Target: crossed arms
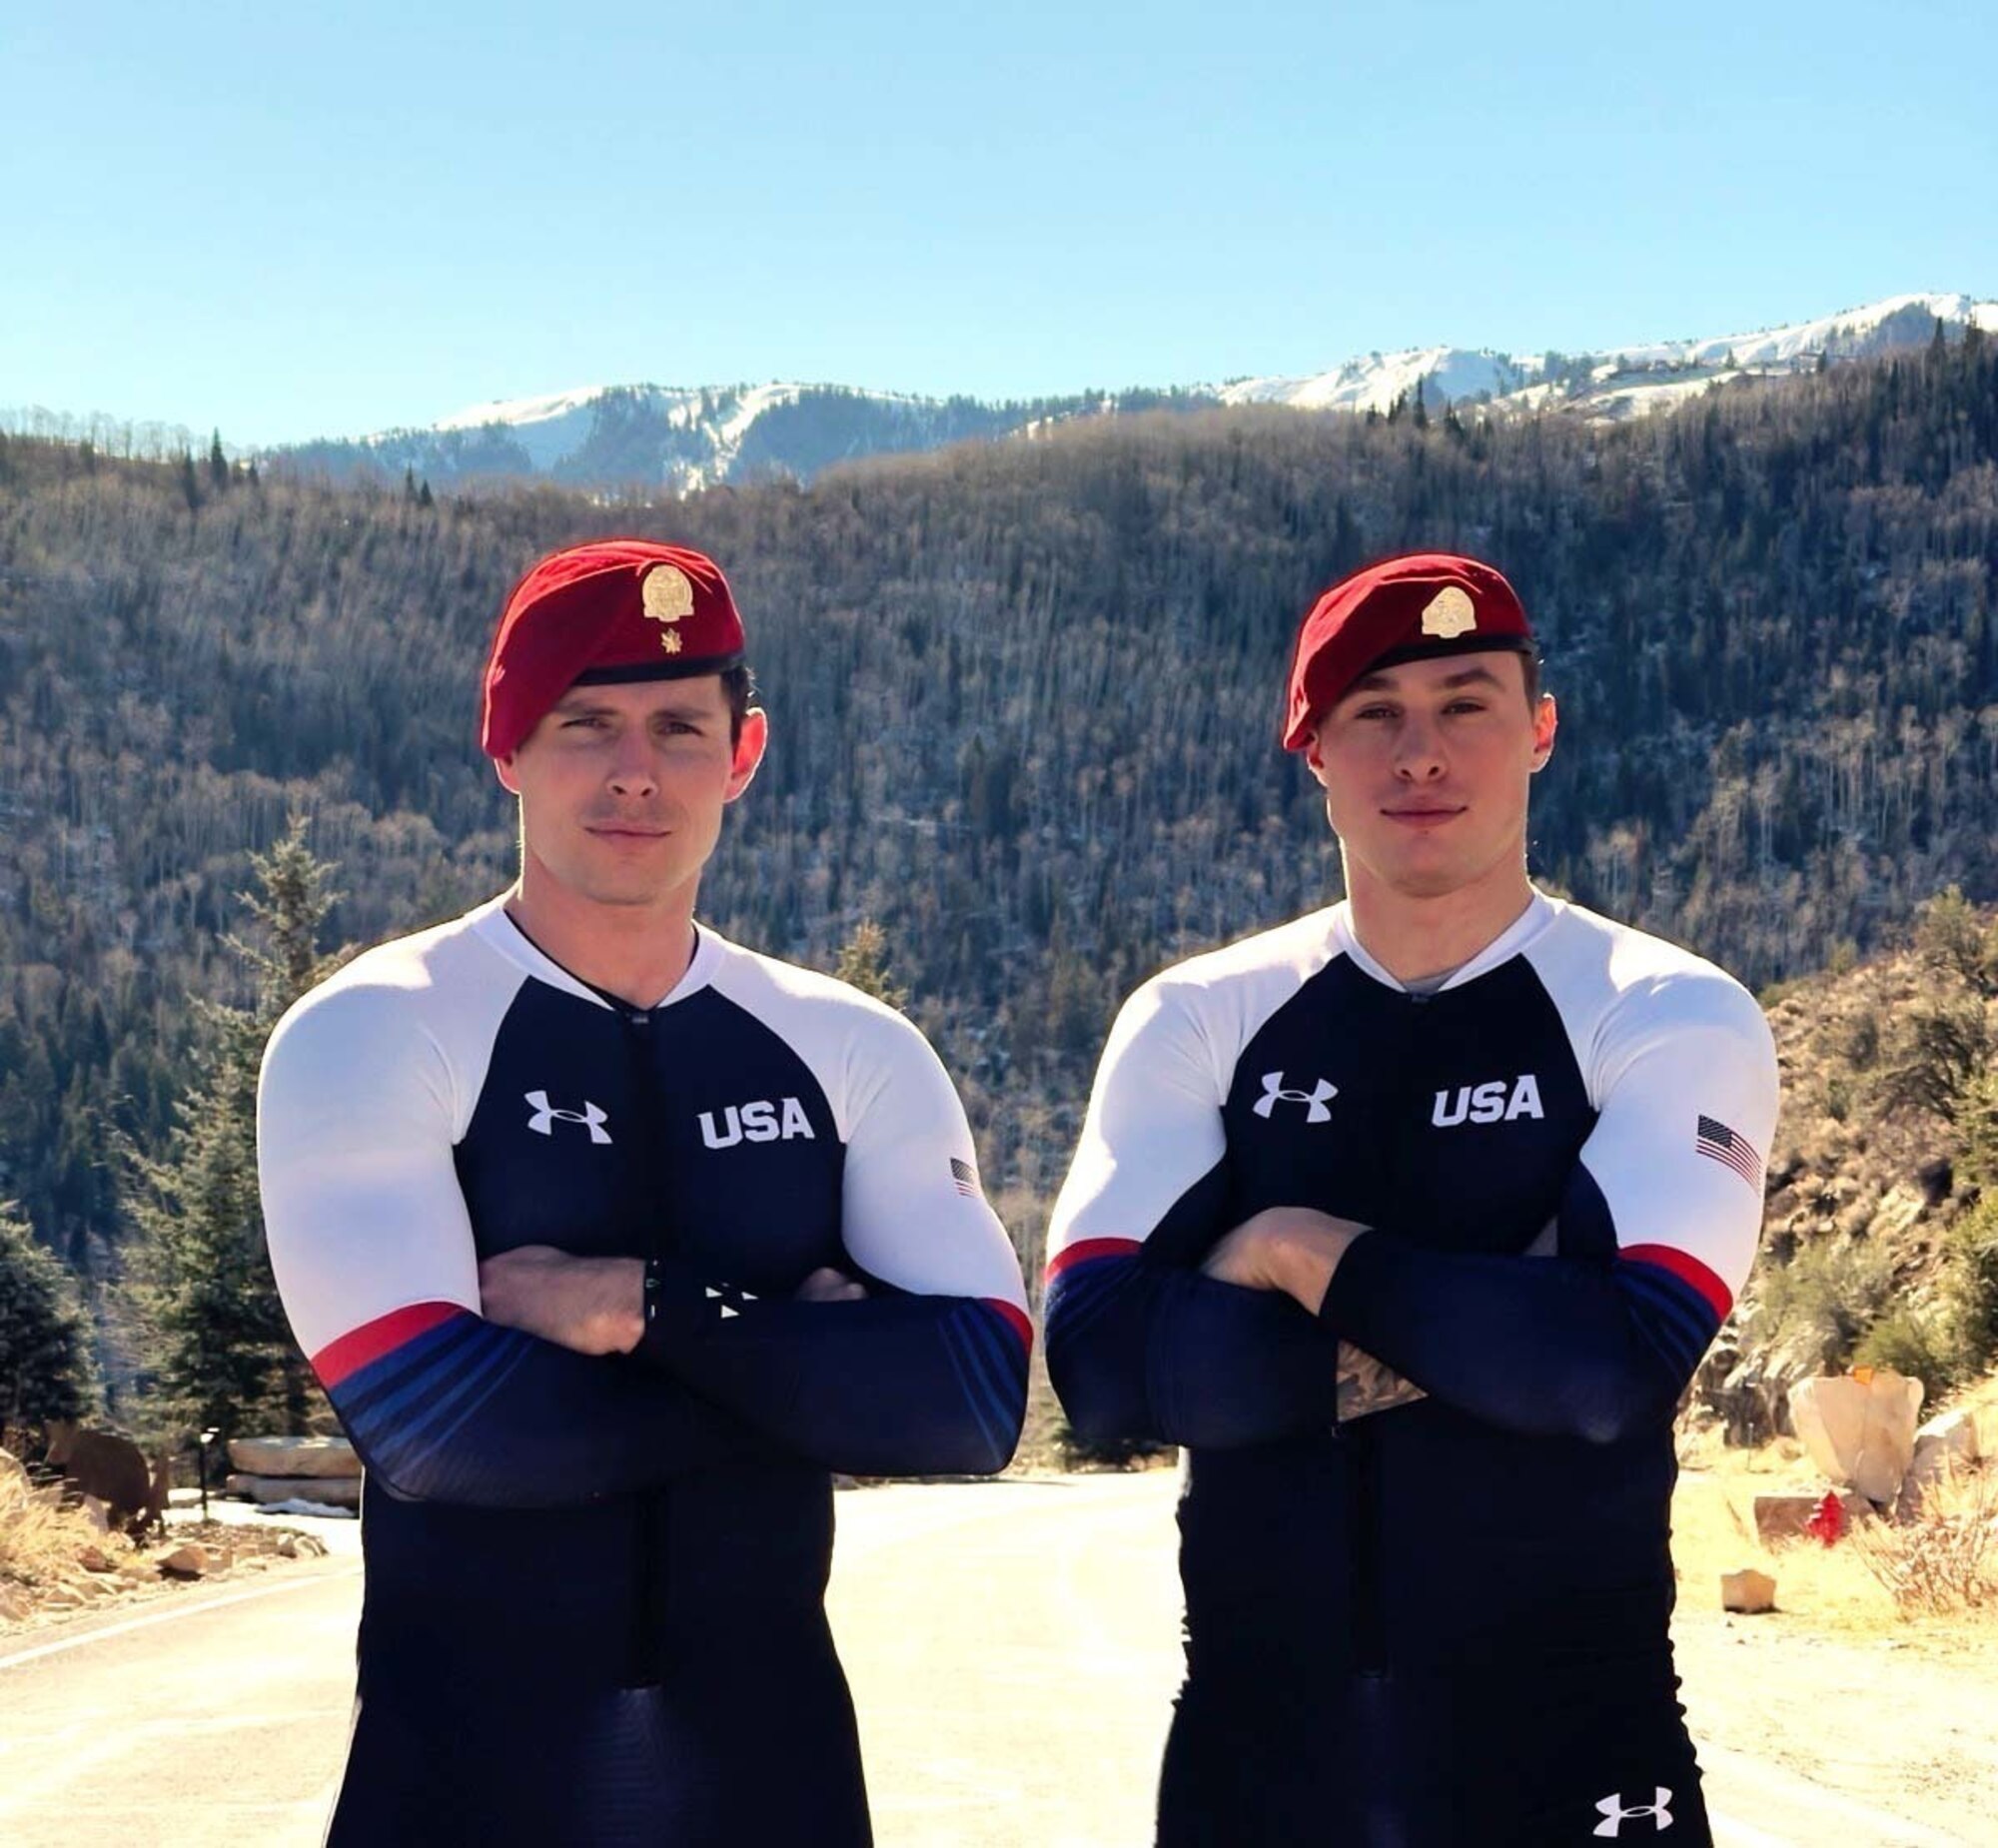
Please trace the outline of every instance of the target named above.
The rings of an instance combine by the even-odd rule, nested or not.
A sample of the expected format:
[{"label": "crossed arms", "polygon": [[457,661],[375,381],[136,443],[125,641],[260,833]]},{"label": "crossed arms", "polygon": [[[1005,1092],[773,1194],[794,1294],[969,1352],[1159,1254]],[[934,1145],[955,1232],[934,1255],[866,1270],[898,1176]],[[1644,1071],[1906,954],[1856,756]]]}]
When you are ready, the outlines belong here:
[{"label": "crossed arms", "polygon": [[[1717,976],[1661,985],[1601,1036],[1596,1117],[1559,1205],[1554,1255],[1512,1257],[1432,1249],[1393,1227],[1369,1229],[1298,1204],[1227,1226],[1222,1086],[1186,996],[1168,983],[1151,983],[1129,1002],[1107,1046],[1078,1153],[1051,1228],[1046,1318],[1050,1375],[1072,1421],[1086,1437],[1145,1435],[1202,1447],[1245,1445],[1331,1424],[1340,1413],[1340,1376],[1371,1356],[1427,1393],[1498,1428],[1607,1441],[1668,1414],[1746,1275],[1760,1222],[1760,1187],[1695,1148],[1702,1110],[1727,1117],[1752,1145],[1765,1150],[1775,1120],[1776,1070],[1766,1026],[1749,996]],[[1158,1255],[1187,1248],[1208,1253],[1198,1270]]]},{"label": "crossed arms", "polygon": [[791,1301],[753,1301],[680,1265],[661,1266],[648,1318],[637,1259],[573,1260],[545,1247],[510,1254],[483,1270],[453,1161],[454,1073],[402,995],[337,981],[282,1023],[266,1055],[259,1105],[260,1174],[272,1261],[289,1319],[366,1463],[400,1496],[494,1506],[560,1505],[657,1485],[682,1472],[734,1461],[792,1459],[859,1473],[985,1472],[1005,1465],[1024,1410],[1028,1327],[1016,1259],[991,1209],[953,1187],[950,1160],[970,1158],[970,1137],[950,1082],[912,1027],[848,1139],[842,1194],[844,1246],[876,1288],[821,1272]]}]

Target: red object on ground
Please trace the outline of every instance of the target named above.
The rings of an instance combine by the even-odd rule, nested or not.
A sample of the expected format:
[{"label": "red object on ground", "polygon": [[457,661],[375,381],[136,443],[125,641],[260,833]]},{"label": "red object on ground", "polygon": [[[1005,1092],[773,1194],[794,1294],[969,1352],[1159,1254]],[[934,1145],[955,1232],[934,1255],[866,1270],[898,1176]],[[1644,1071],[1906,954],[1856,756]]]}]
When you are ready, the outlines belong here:
[{"label": "red object on ground", "polygon": [[1826,1491],[1816,1511],[1805,1524],[1805,1531],[1828,1547],[1836,1543],[1845,1531],[1846,1521],[1845,1510],[1835,1491]]}]

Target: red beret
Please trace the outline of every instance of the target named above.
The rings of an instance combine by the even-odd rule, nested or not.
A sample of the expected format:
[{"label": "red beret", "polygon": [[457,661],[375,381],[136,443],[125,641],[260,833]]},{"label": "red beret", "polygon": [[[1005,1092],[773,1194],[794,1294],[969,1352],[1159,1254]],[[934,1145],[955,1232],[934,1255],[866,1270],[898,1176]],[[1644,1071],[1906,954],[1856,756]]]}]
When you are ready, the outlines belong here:
[{"label": "red beret", "polygon": [[1283,746],[1292,752],[1305,748],[1315,716],[1334,703],[1365,671],[1408,660],[1494,649],[1531,652],[1533,640],[1525,612],[1514,590],[1497,569],[1467,557],[1444,553],[1416,553],[1386,559],[1344,577],[1322,595],[1303,621],[1293,654]]},{"label": "red beret", "polygon": [[689,677],[720,672],[740,662],[744,632],[730,592],[718,566],[697,551],[643,540],[609,539],[569,547],[543,557],[518,581],[506,601],[489,654],[484,681],[482,736],[483,750],[496,759],[510,755],[571,684]]}]

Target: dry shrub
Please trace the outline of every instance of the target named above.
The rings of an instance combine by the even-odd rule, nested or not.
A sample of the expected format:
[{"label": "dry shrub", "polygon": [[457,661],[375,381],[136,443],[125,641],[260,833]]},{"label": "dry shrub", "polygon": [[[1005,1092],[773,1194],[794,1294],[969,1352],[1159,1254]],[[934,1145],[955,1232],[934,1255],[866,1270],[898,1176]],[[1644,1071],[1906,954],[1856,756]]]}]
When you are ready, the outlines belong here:
[{"label": "dry shrub", "polygon": [[52,1507],[30,1497],[9,1503],[0,1502],[0,1585],[9,1581],[31,1587],[59,1581],[75,1572],[78,1551],[91,1543],[109,1552],[124,1543],[100,1532],[80,1509]]},{"label": "dry shrub", "polygon": [[1848,1532],[1845,1542],[1890,1595],[1903,1615],[1947,1616],[1971,1610],[1998,1610],[1998,1471],[1969,1469],[1947,1472],[1921,1491],[1919,1502],[1907,1518],[1895,1521],[1861,1521]]}]

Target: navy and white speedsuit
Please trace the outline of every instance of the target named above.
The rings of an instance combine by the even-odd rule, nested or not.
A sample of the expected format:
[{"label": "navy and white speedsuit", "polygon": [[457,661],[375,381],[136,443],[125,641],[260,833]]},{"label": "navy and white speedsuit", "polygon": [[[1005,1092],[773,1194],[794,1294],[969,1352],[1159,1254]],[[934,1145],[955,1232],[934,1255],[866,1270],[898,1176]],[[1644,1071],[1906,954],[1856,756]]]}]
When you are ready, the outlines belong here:
[{"label": "navy and white speedsuit", "polygon": [[[1536,894],[1513,926],[1431,995],[1412,994],[1364,952],[1343,904],[1166,971],[1131,997],[1113,1031],[1051,1233],[1047,1315],[1050,1372],[1072,1421],[1083,1435],[1161,1437],[1187,1446],[1180,1518],[1188,1667],[1162,1772],[1161,1842],[1558,1848],[1609,1832],[1694,1845],[1706,1830],[1668,1646],[1673,1408],[1752,1262],[1778,1091],[1771,1037],[1753,998],[1717,969],[1664,942]],[[1316,1318],[1286,1296],[1225,1286],[1197,1269],[1221,1235],[1267,1206],[1308,1206],[1375,1228],[1349,1247]]]},{"label": "navy and white speedsuit", "polygon": [[[272,1036],[259,1095],[260,1168],[272,1261],[290,1320],[363,1458],[366,1574],[356,1725],[331,1835],[339,1843],[859,1844],[869,1835],[852,1714],[822,1608],[833,1526],[828,1474],[993,1471],[1010,1458],[1023,1410],[1029,1333],[1016,1257],[980,1191],[962,1106],[937,1059],[907,1020],[839,982],[741,950],[703,928],[686,975],[655,1007],[634,1007],[583,985],[534,948],[496,903],[358,958],[297,1005]],[[479,1260],[533,1242],[581,1255],[657,1258],[645,1341],[631,1356],[587,1357],[480,1319]],[[800,1280],[826,1265],[863,1279],[867,1301],[793,1302]]]}]

